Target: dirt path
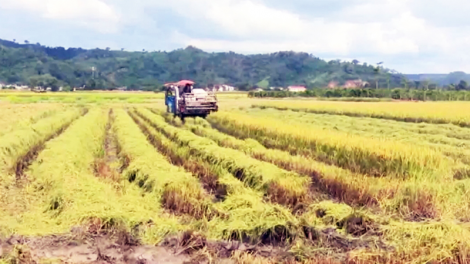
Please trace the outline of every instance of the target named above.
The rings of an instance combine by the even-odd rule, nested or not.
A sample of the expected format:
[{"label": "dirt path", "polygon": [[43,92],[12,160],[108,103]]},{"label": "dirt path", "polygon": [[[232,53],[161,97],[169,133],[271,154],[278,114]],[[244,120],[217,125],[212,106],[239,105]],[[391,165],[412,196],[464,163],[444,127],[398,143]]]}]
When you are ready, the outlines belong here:
[{"label": "dirt path", "polygon": [[125,231],[116,230],[111,233],[91,233],[80,227],[74,227],[69,234],[54,235],[39,237],[31,237],[15,236],[5,239],[0,239],[0,260],[4,260],[8,263],[23,263],[27,264],[50,263],[79,263],[83,264],[108,263],[119,264],[123,263],[140,264],[181,264],[214,263],[233,264],[237,263],[235,252],[251,255],[259,260],[266,260],[260,263],[274,263],[269,261],[272,257],[286,256],[286,249],[269,246],[249,245],[241,242],[215,241],[209,241],[204,236],[191,232],[184,232],[177,236],[168,237],[156,246],[141,245],[140,241]]},{"label": "dirt path", "polygon": [[114,122],[114,118],[113,109],[110,109],[109,114],[109,120],[106,129],[106,133],[104,141],[104,156],[96,160],[95,165],[95,171],[97,176],[114,181],[118,181],[120,179],[120,175],[122,171],[122,165],[118,156],[119,151],[119,147],[115,136],[113,131],[112,126]]},{"label": "dirt path", "polygon": [[170,248],[135,245],[129,245],[123,244],[118,241],[106,236],[92,236],[81,238],[75,234],[70,235],[52,236],[37,238],[27,238],[18,236],[12,237],[3,241],[0,240],[0,258],[17,262],[12,263],[41,263],[46,260],[54,260],[58,263],[114,263],[118,264],[123,263],[147,264],[154,263],[165,264],[169,263],[182,264],[190,260],[189,256],[182,254],[177,256]]}]

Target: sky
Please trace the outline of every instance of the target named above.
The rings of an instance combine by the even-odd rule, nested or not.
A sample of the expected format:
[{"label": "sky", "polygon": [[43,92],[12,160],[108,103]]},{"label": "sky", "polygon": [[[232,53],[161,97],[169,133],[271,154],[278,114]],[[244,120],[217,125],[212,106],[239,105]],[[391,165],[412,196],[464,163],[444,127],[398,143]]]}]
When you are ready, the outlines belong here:
[{"label": "sky", "polygon": [[22,43],[26,40],[48,46],[124,49],[128,50],[169,51],[191,45],[208,52],[233,52],[245,54],[270,53],[280,51],[292,51],[307,52],[323,59],[357,60],[371,64],[384,61],[384,67],[403,73],[448,73],[454,71],[470,71],[470,1],[466,0],[234,0],[30,0],[0,0],[0,39],[15,40]]}]

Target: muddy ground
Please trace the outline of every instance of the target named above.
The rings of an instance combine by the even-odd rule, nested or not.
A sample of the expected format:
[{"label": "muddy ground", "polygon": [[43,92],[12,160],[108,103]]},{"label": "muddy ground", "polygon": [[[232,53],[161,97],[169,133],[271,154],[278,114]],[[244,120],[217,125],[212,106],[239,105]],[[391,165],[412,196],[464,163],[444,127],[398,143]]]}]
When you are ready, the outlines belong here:
[{"label": "muddy ground", "polygon": [[5,240],[1,241],[0,254],[4,259],[16,261],[15,263],[40,263],[45,260],[57,260],[58,263],[144,263],[185,263],[192,259],[186,254],[175,255],[172,249],[164,247],[157,247],[137,245],[129,245],[107,236],[92,236],[82,237],[72,234],[66,235],[31,238],[16,236],[11,237]]},{"label": "muddy ground", "polygon": [[[305,227],[304,231],[310,248],[304,248],[303,252],[294,253],[289,246],[259,244],[255,245],[236,241],[210,241],[203,236],[189,231],[176,236],[169,237],[159,244],[154,246],[142,244],[136,237],[125,231],[119,230],[111,231],[94,231],[89,228],[75,227],[68,234],[37,237],[12,236],[4,239],[0,238],[0,260],[5,260],[9,263],[25,263],[29,264],[50,263],[96,263],[167,264],[171,263],[180,264],[212,263],[233,264],[238,263],[236,255],[246,253],[267,263],[294,263],[305,258],[322,259],[326,256],[312,255],[313,251],[318,251],[323,248],[330,253],[334,253],[335,257],[324,263],[343,263],[349,251],[357,249],[369,249],[377,245],[378,241],[358,239],[348,239],[337,233],[335,229],[316,230]],[[382,244],[379,248],[390,250],[386,245]]]},{"label": "muddy ground", "polygon": [[34,237],[12,236],[8,238],[0,239],[0,259],[13,263],[26,263],[30,264],[43,263],[117,263],[148,264],[155,263],[162,264],[173,263],[178,264],[209,263],[209,259],[218,263],[228,264],[237,262],[230,259],[235,251],[250,253],[257,256],[269,258],[285,252],[281,249],[268,246],[252,246],[237,242],[208,241],[202,236],[189,232],[165,239],[161,244],[155,246],[141,245],[140,242],[126,232],[115,232],[111,234],[93,234],[80,228],[73,228],[71,233],[67,234],[41,237]]}]

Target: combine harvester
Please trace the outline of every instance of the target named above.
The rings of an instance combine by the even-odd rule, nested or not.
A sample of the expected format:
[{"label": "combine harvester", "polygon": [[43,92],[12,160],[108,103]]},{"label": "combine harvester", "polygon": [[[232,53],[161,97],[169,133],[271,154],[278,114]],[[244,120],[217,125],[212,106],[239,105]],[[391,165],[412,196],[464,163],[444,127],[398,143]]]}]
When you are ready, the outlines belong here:
[{"label": "combine harvester", "polygon": [[205,118],[212,112],[218,112],[218,104],[217,99],[214,93],[205,91],[204,89],[199,88],[193,89],[194,82],[189,80],[182,80],[176,83],[169,83],[165,84],[166,89],[165,96],[165,103],[168,113],[173,113],[174,117],[179,116],[182,121],[184,122],[185,117],[200,117]]}]

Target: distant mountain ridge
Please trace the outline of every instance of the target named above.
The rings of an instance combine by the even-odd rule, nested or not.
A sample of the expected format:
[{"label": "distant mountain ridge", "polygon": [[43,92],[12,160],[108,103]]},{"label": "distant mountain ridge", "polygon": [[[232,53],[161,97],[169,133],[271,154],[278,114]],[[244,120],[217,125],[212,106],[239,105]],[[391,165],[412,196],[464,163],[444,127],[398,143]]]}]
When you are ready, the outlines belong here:
[{"label": "distant mountain ridge", "polygon": [[448,74],[405,74],[405,76],[409,79],[413,81],[429,81],[438,84],[439,86],[443,86],[453,84],[457,84],[462,80],[467,81],[465,82],[470,82],[470,74],[465,74],[467,73],[460,71],[456,71],[458,72],[452,72]]},{"label": "distant mountain ridge", "polygon": [[350,80],[361,80],[374,86],[378,83],[380,87],[402,87],[406,77],[417,79],[421,76],[405,75],[383,68],[376,72],[375,66],[357,61],[349,62],[342,62],[338,60],[326,61],[307,53],[286,51],[267,54],[243,55],[232,52],[209,53],[192,46],[168,52],[130,52],[122,50],[69,48],[57,47],[53,48],[27,42],[23,44],[0,39],[0,82],[9,83],[60,85],[79,87],[85,86],[90,89],[125,87],[133,89],[153,90],[163,83],[183,79],[194,79],[198,86],[221,84],[229,84],[244,90],[254,87],[285,87],[291,85],[304,85],[310,88],[325,87],[331,82],[336,82],[340,85]]}]

